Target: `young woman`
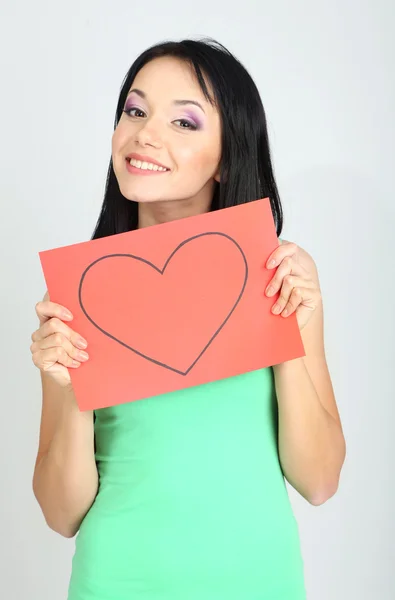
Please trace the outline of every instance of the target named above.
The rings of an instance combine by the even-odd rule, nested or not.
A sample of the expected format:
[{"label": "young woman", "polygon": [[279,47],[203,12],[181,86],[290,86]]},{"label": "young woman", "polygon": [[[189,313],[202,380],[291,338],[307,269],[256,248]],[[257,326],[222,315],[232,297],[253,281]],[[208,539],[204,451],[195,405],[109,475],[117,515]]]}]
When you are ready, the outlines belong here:
[{"label": "young woman", "polygon": [[[284,478],[312,505],[320,505],[336,493],[345,456],[345,443],[325,356],[323,336],[323,311],[316,265],[310,255],[296,244],[282,240],[267,262],[274,274],[266,292],[269,296],[282,292],[272,311],[279,319],[296,312],[307,356],[265,369],[155,397],[90,412],[79,412],[68,373],[88,359],[89,344],[72,327],[72,317],[67,308],[51,302],[47,294],[36,306],[40,326],[32,335],[31,353],[42,377],[43,401],[39,446],[32,487],[49,527],[67,538],[77,534],[68,600],[303,600],[305,596],[304,571],[297,525],[290,505]],[[257,88],[244,67],[219,42],[187,40],[160,44],[145,51],[133,64],[124,81],[118,102],[104,202],[93,239],[269,197],[279,237],[282,229],[282,209],[272,169],[264,109]]]}]

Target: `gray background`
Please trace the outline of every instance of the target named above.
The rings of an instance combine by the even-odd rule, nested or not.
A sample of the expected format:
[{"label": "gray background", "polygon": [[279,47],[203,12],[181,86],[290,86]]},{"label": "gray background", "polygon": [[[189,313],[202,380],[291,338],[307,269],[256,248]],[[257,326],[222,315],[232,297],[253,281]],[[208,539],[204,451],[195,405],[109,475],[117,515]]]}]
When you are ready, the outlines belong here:
[{"label": "gray background", "polygon": [[18,2],[2,0],[0,9],[1,103],[1,191],[1,364],[0,477],[2,510],[0,516],[0,597],[5,599],[60,600],[66,597],[74,540],[64,539],[47,528],[32,492],[31,482],[37,446],[41,403],[40,376],[30,359],[30,335],[37,325],[33,307],[46,291],[37,252],[89,239],[100,207],[111,146],[112,127],[121,81],[136,55],[152,43],[168,38],[209,35],[218,39],[240,58],[257,82],[267,112],[276,174],[285,210],[284,238],[297,242],[312,254],[318,265],[323,290],[327,356],[349,450],[337,495],[321,507],[312,507],[289,486],[291,499],[300,527],[309,600],[389,600],[395,598],[394,565],[394,397],[390,366],[394,361],[394,280],[392,235],[395,222],[394,184],[395,24],[393,0],[319,2],[315,0],[262,2],[175,1],[141,3],[121,1]]}]

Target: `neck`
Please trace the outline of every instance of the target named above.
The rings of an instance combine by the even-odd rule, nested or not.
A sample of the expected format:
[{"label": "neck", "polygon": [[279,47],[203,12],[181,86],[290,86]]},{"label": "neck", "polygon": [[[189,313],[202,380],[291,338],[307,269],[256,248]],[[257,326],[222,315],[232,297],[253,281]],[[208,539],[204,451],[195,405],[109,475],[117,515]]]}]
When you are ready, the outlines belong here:
[{"label": "neck", "polygon": [[196,198],[184,200],[140,203],[138,203],[138,229],[153,225],[160,224],[205,213],[209,211],[211,202],[205,201],[197,202]]}]

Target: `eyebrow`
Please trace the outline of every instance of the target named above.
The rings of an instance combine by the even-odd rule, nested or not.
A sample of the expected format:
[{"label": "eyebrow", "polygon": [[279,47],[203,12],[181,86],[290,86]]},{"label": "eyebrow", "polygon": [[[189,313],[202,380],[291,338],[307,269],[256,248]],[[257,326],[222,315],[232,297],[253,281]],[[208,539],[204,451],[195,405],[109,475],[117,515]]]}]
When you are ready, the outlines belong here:
[{"label": "eyebrow", "polygon": [[[183,106],[188,104],[192,104],[198,106],[205,114],[205,111],[202,105],[198,102],[194,100],[182,99],[184,100],[175,100],[174,99],[173,104],[180,106]],[[133,92],[135,93],[143,99],[147,98],[146,94],[143,91],[136,88],[132,88],[128,93],[127,96],[128,96]]]}]

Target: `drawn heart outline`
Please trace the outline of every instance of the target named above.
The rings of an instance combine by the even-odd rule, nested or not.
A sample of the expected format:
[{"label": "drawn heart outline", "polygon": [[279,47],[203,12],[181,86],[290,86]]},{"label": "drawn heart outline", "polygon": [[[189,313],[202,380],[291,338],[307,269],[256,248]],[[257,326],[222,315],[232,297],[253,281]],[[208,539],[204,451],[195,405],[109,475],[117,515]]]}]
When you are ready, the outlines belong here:
[{"label": "drawn heart outline", "polygon": [[[244,252],[238,242],[228,235],[222,232],[213,231],[201,233],[188,238],[180,243],[167,258],[162,269],[158,267],[150,261],[140,256],[124,253],[116,253],[103,256],[93,261],[84,271],[80,280],[78,292],[79,303],[82,310],[88,320],[99,330],[105,335],[131,351],[137,355],[157,365],[172,371],[182,376],[186,376],[196,364],[206,351],[213,341],[218,335],[230,318],[243,296],[248,279],[248,263]],[[240,292],[236,300],[231,309],[216,331],[210,338],[195,360],[190,365],[185,371],[176,368],[155,359],[143,353],[119,339],[104,329],[91,318],[82,301],[82,292],[84,280],[88,272],[99,262],[109,258],[120,257],[128,257],[141,262],[152,268],[160,275],[164,275],[167,267],[174,256],[181,248],[193,240],[202,237],[215,235],[225,237],[233,243],[241,255],[244,263],[245,269],[244,278]]]}]

